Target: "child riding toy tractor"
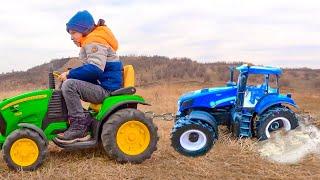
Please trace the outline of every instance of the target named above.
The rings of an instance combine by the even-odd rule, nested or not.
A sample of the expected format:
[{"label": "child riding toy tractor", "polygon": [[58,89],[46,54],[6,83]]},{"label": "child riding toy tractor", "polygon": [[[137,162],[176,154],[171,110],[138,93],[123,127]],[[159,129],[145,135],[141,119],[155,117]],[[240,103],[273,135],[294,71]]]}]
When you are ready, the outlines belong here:
[{"label": "child riding toy tractor", "polygon": [[149,158],[156,149],[158,139],[157,128],[151,119],[146,117],[145,114],[137,109],[138,104],[148,105],[141,96],[135,95],[134,80],[134,71],[132,65],[124,66],[124,88],[112,92],[110,96],[106,98],[101,105],[91,105],[87,111],[95,120],[92,124],[91,131],[92,138],[88,141],[65,144],[60,143],[55,139],[56,135],[66,130],[68,126],[67,116],[68,112],[60,89],[55,89],[54,72],[49,72],[49,89],[30,92],[6,99],[0,102],[0,146],[3,151],[3,158],[7,164],[12,169],[33,170],[39,167],[45,158],[49,141],[53,141],[58,146],[65,149],[77,149],[97,147],[101,142],[107,154],[110,158],[120,162],[140,163]]},{"label": "child riding toy tractor", "polygon": [[[270,138],[270,133],[282,129],[286,131],[294,129],[298,126],[298,121],[295,114],[288,106],[298,107],[289,94],[280,94],[278,83],[279,78],[282,73],[282,69],[276,68],[243,65],[237,68],[239,75],[237,85],[233,80],[233,68],[231,68],[231,79],[225,87],[208,88],[188,93],[180,97],[178,103],[178,109],[174,126],[171,133],[172,146],[180,153],[187,156],[198,156],[203,155],[210,150],[213,145],[218,138],[218,125],[227,125],[232,134],[238,137],[251,137],[255,136],[260,140],[264,140]],[[259,76],[263,76],[263,83],[255,86],[248,84],[249,77]],[[271,86],[272,83],[276,85]]]}]

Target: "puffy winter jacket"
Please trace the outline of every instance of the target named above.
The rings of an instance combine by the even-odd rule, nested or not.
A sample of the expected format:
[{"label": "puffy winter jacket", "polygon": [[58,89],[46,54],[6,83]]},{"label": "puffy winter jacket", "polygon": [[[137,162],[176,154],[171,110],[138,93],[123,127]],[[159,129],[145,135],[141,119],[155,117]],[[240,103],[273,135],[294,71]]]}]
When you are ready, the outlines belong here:
[{"label": "puffy winter jacket", "polygon": [[109,91],[113,91],[122,87],[123,81],[123,72],[122,74],[123,67],[122,63],[116,53],[116,51],[118,48],[118,43],[111,31],[105,26],[98,26],[90,33],[85,37],[84,37],[80,43],[81,44],[81,48],[79,56],[79,60],[83,62],[83,65],[77,68],[70,70],[67,79],[77,79],[101,85],[105,89]]}]

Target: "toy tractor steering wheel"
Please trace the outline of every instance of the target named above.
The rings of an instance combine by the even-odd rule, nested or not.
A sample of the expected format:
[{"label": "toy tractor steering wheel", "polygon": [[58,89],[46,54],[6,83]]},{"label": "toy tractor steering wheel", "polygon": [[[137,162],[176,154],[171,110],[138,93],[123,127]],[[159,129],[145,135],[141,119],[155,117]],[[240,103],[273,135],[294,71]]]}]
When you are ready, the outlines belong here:
[{"label": "toy tractor steering wheel", "polygon": [[[55,78],[58,78],[62,73],[58,71],[54,71],[51,69],[50,68],[49,75],[49,88],[51,89],[55,89]],[[63,82],[61,82],[58,88],[58,89],[62,89],[61,88]],[[70,70],[73,68],[68,68],[68,70]]]},{"label": "toy tractor steering wheel", "polygon": [[[55,87],[55,78],[58,78],[61,74],[61,72],[57,71],[51,71],[49,74],[49,88],[51,89],[55,89],[56,85]],[[61,89],[62,84],[61,82],[58,89]]]},{"label": "toy tractor steering wheel", "polygon": [[57,78],[61,75],[61,72],[57,71],[53,71],[52,73],[56,79]]}]

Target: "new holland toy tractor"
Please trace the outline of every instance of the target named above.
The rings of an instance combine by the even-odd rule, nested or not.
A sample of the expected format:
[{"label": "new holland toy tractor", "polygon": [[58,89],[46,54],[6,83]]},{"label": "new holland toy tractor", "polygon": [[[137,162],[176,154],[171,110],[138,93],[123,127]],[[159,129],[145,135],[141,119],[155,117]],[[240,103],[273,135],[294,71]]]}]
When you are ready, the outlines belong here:
[{"label": "new holland toy tractor", "polygon": [[156,145],[158,140],[157,129],[152,120],[143,113],[137,109],[137,104],[148,105],[141,96],[135,95],[134,80],[134,71],[132,65],[124,66],[124,88],[112,92],[110,97],[107,97],[101,105],[91,105],[85,112],[90,113],[95,120],[91,128],[91,133],[92,139],[84,142],[76,142],[72,144],[62,144],[55,140],[55,136],[59,133],[64,132],[68,126],[66,105],[60,89],[55,89],[54,72],[49,73],[49,89],[43,90],[39,90],[23,94],[11,98],[5,99],[0,102],[0,145],[3,151],[3,158],[9,167],[16,170],[33,170],[39,167],[45,158],[47,152],[48,142],[52,140],[56,145],[62,148],[75,150],[83,148],[90,148],[95,147],[102,143],[107,154],[110,158],[122,163],[128,162],[133,163],[140,163],[149,158],[156,149]]},{"label": "new holland toy tractor", "polygon": [[[207,88],[188,93],[180,97],[178,103],[178,110],[176,116],[175,123],[171,133],[171,142],[175,150],[184,155],[189,156],[198,156],[203,155],[209,151],[218,138],[218,125],[226,125],[235,137],[256,137],[260,140],[264,140],[270,138],[271,132],[283,129],[283,130],[288,131],[298,126],[298,121],[295,113],[288,107],[292,106],[298,108],[290,94],[280,94],[278,83],[279,78],[282,73],[281,69],[277,68],[242,65],[236,69],[239,71],[238,83],[233,82],[233,68],[230,69],[231,79],[225,87]],[[262,76],[262,83],[258,85],[248,85],[248,77]]]}]

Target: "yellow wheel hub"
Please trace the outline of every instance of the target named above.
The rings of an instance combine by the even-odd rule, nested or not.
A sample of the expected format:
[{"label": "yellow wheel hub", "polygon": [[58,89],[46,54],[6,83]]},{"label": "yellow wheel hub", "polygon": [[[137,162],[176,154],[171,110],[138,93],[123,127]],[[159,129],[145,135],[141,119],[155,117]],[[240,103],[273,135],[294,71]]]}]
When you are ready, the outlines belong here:
[{"label": "yellow wheel hub", "polygon": [[37,144],[32,140],[27,138],[23,138],[14,142],[11,147],[10,152],[10,156],[13,162],[19,166],[25,167],[31,165],[37,161],[39,154],[39,150]]},{"label": "yellow wheel hub", "polygon": [[147,148],[150,143],[150,133],[146,125],[140,122],[141,121],[132,120],[122,124],[118,130],[116,137],[116,141],[118,146],[123,153],[130,155],[137,155],[143,153]]}]

